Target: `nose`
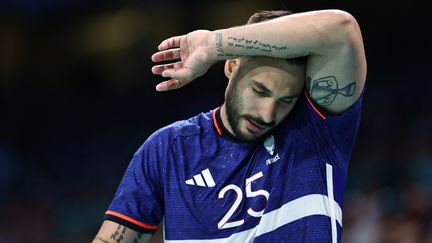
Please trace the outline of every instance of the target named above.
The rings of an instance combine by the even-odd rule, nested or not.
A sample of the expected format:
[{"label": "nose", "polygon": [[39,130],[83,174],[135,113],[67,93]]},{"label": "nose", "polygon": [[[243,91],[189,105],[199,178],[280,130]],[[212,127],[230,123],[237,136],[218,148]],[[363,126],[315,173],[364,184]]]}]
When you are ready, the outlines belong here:
[{"label": "nose", "polygon": [[266,123],[271,123],[275,121],[276,117],[276,102],[274,99],[270,98],[265,98],[267,99],[262,100],[259,107],[258,114],[262,120]]}]

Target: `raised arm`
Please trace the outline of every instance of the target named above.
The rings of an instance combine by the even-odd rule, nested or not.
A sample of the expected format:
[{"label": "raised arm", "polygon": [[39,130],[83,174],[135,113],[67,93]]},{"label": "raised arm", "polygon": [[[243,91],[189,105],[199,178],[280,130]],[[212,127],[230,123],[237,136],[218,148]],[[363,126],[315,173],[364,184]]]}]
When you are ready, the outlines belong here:
[{"label": "raised arm", "polygon": [[292,58],[302,56],[308,56],[306,71],[306,85],[310,97],[323,109],[331,113],[340,113],[353,104],[359,97],[363,89],[366,76],[366,62],[361,33],[357,22],[351,14],[340,10],[321,10],[294,14],[263,22],[213,31],[195,31],[183,36],[173,37],[162,42],[158,47],[159,51],[152,56],[152,60],[156,62],[181,59],[175,63],[153,66],[152,73],[173,78],[158,85],[157,90],[168,90],[181,87],[196,78],[202,75],[217,61],[243,56],[268,56],[278,58]]}]

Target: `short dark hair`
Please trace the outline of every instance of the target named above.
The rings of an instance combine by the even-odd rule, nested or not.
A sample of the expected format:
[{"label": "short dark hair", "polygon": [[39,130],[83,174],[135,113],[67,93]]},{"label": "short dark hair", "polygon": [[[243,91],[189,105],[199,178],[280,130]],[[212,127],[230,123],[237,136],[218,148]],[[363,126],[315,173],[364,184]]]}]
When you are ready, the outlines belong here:
[{"label": "short dark hair", "polygon": [[[270,20],[289,15],[294,14],[294,12],[289,10],[261,10],[257,12],[256,12],[251,16],[247,22],[247,25],[266,21]],[[306,63],[307,57],[308,56],[302,56],[304,57],[299,57],[286,59],[288,62],[301,65]]]},{"label": "short dark hair", "polygon": [[260,10],[252,15],[249,19],[247,23],[248,24],[250,24],[262,22],[266,21],[280,17],[292,14],[295,12],[288,10]]}]

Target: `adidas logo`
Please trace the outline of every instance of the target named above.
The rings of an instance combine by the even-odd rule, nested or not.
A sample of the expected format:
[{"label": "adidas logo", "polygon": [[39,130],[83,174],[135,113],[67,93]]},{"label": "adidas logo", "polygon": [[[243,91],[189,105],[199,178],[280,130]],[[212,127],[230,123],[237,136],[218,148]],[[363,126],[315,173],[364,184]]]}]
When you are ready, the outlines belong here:
[{"label": "adidas logo", "polygon": [[186,180],[186,184],[191,185],[195,185],[205,187],[214,187],[215,185],[215,183],[211,174],[208,168],[207,169],[200,171],[202,172],[198,174],[193,176],[193,178]]}]

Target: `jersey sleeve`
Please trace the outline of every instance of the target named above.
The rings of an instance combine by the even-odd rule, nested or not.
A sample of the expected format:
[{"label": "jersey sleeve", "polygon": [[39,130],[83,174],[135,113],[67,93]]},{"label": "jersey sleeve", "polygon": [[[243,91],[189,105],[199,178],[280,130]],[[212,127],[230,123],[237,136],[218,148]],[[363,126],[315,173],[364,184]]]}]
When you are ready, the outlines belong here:
[{"label": "jersey sleeve", "polygon": [[161,140],[161,136],[152,135],[138,150],[134,155],[122,179],[113,199],[106,212],[104,219],[116,222],[139,232],[148,233],[154,233],[163,218],[162,185],[160,178],[160,166],[166,157],[162,154],[164,150],[163,146],[165,143]]},{"label": "jersey sleeve", "polygon": [[328,115],[321,112],[308,96],[307,92],[305,90],[304,109],[304,115],[309,122],[310,130],[314,138],[315,149],[319,151],[323,158],[328,158],[327,163],[344,170],[348,165],[356,139],[360,124],[361,116],[361,111],[364,91],[357,101],[343,113],[336,115]]}]

